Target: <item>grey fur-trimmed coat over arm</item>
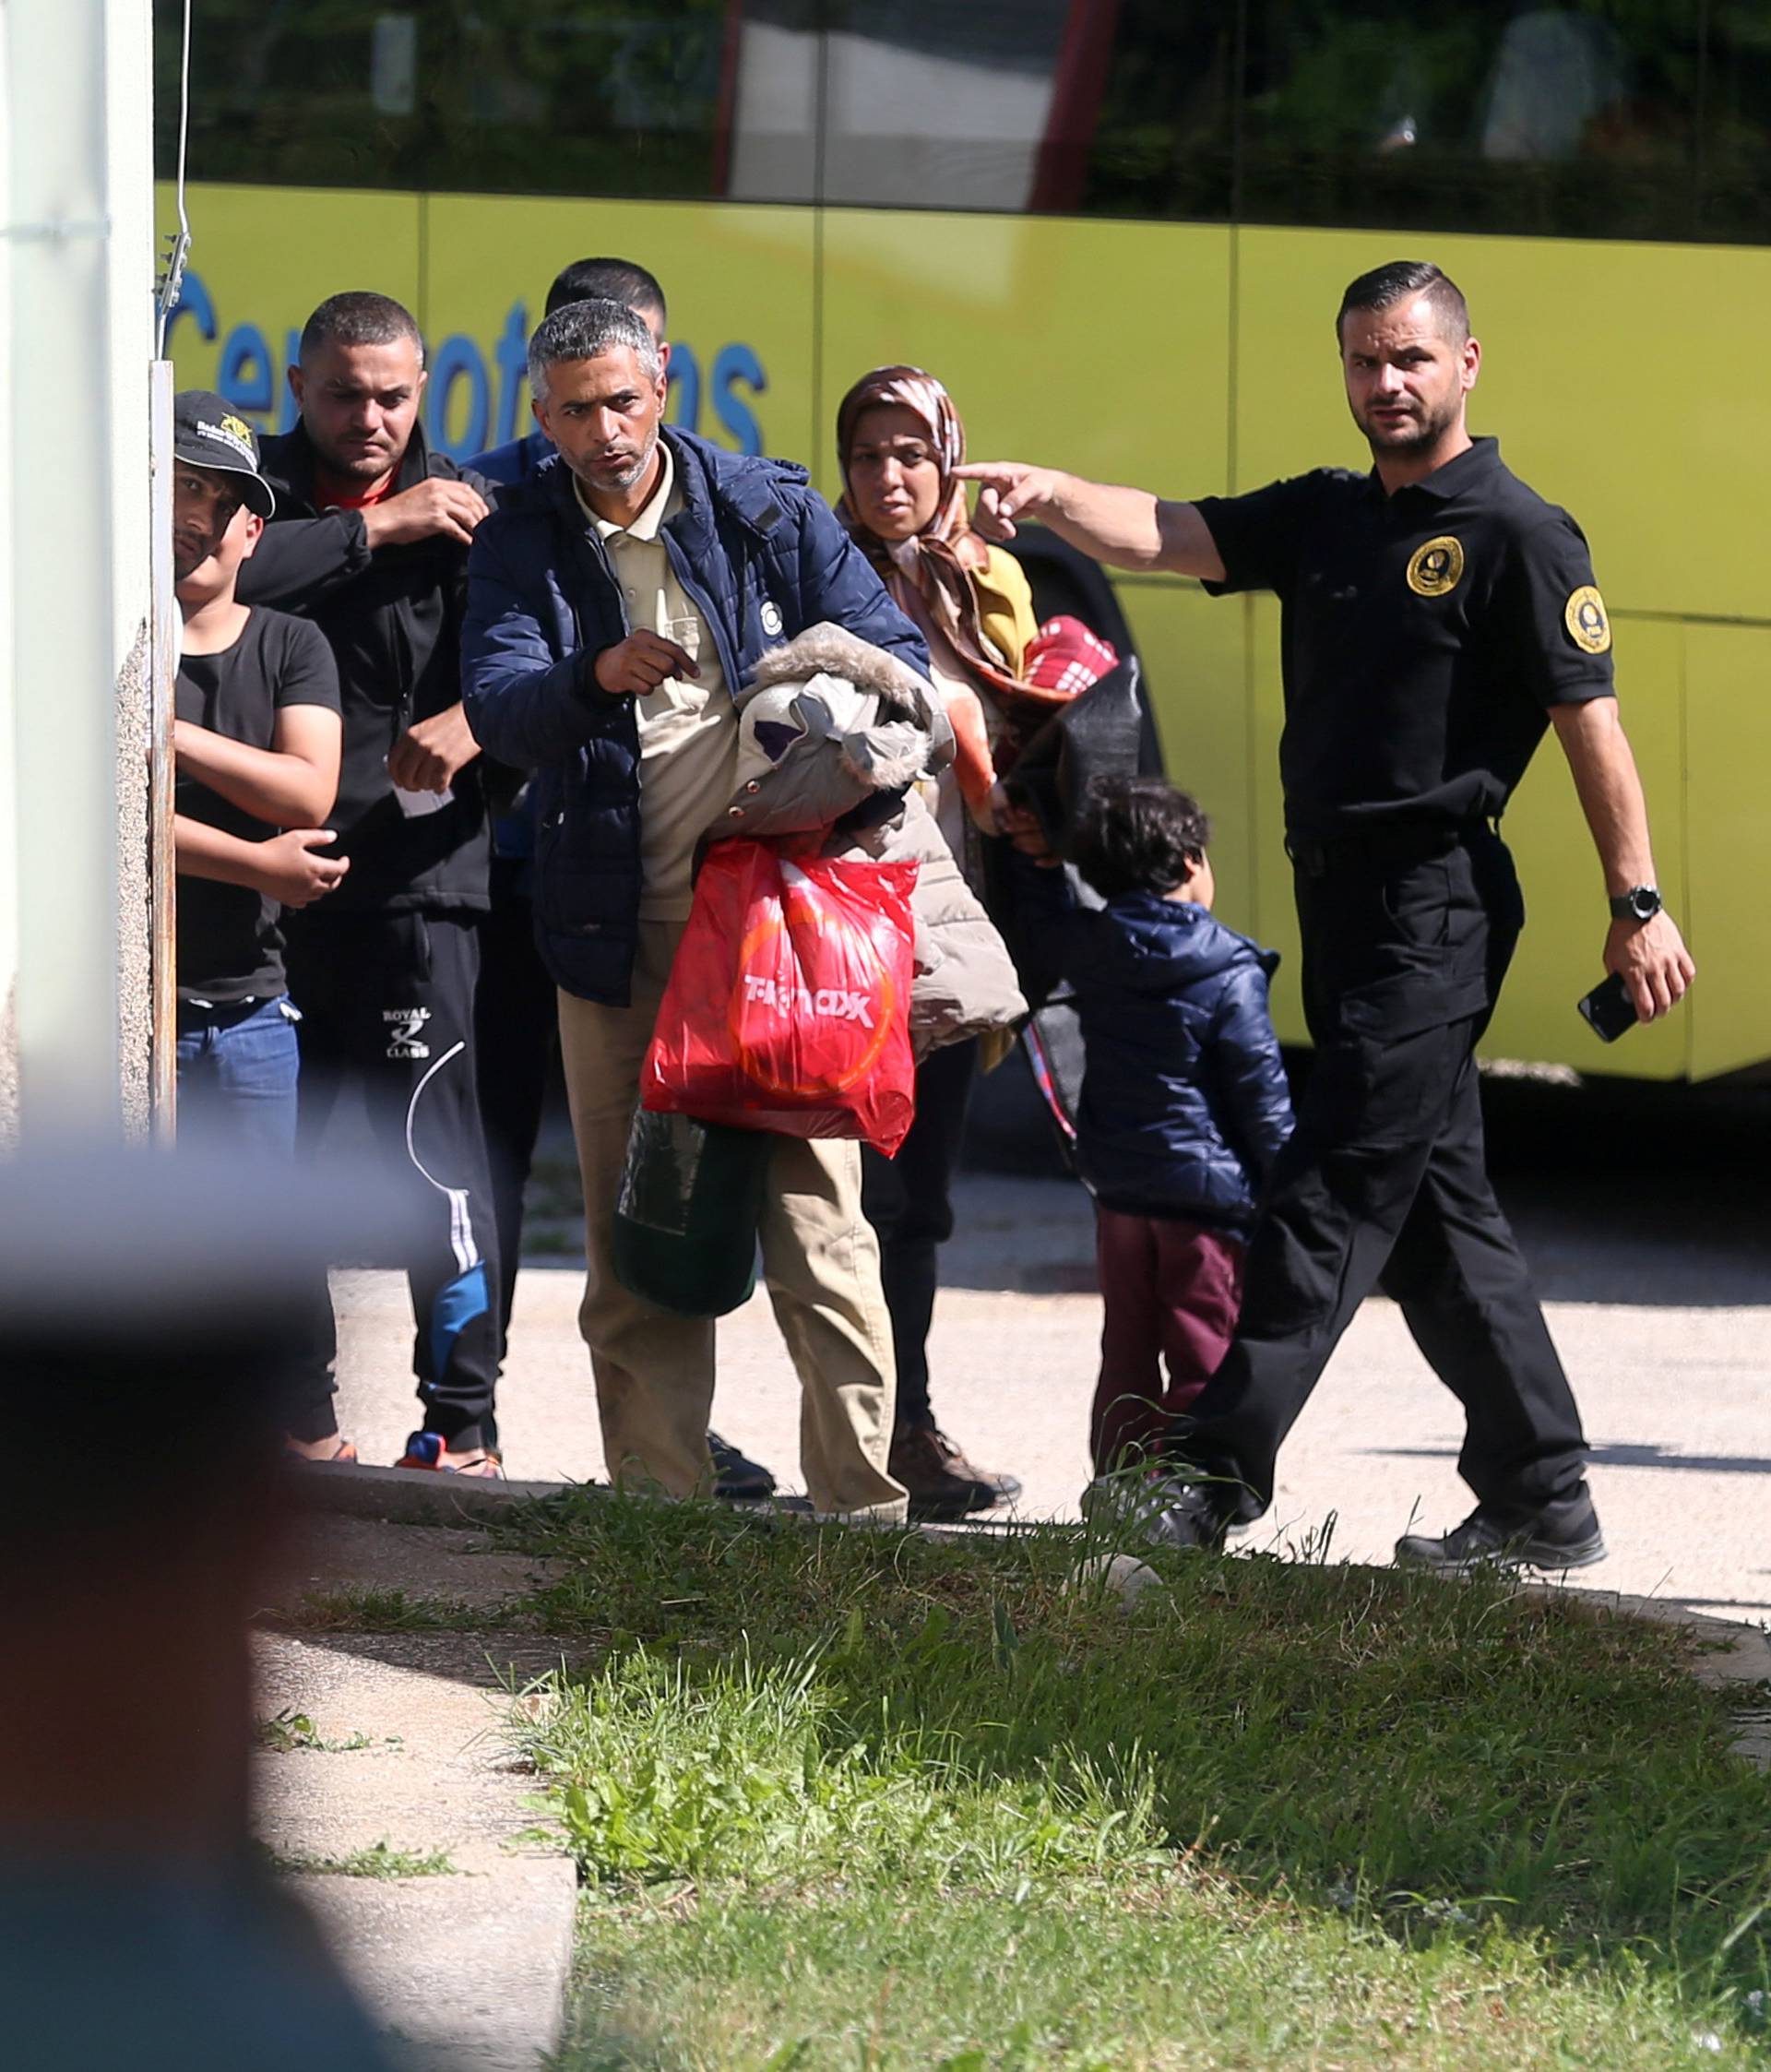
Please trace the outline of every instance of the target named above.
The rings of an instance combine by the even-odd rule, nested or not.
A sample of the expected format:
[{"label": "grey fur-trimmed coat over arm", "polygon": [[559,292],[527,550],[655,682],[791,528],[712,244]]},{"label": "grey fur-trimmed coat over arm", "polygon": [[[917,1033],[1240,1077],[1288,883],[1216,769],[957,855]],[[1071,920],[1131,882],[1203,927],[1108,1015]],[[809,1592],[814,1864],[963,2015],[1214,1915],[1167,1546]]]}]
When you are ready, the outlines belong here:
[{"label": "grey fur-trimmed coat over arm", "polygon": [[969,887],[918,785],[951,761],[954,738],[937,691],[904,661],[833,624],[821,624],[764,656],[737,698],[741,735],[737,785],[731,802],[707,832],[707,839],[825,833],[820,853],[830,857],[919,864],[913,900],[915,975],[910,1004],[910,1032],[917,1057],[969,1037],[1015,1028],[1028,1013],[1005,945]]}]

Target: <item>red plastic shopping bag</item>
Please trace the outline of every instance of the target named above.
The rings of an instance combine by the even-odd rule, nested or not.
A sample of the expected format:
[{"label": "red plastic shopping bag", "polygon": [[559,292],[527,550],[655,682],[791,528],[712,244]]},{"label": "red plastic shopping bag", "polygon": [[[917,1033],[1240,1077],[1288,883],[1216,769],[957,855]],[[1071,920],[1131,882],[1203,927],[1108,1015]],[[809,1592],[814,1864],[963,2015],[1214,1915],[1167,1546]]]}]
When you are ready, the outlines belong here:
[{"label": "red plastic shopping bag", "polygon": [[909,905],[917,864],[782,857],[767,846],[741,839],[711,848],[697,876],[693,910],[676,955],[641,1078],[642,1104],[648,1111],[689,1113],[704,1121],[803,1137],[860,1137],[892,1155],[907,1134],[913,1114],[914,1065],[909,1031],[913,935]]}]

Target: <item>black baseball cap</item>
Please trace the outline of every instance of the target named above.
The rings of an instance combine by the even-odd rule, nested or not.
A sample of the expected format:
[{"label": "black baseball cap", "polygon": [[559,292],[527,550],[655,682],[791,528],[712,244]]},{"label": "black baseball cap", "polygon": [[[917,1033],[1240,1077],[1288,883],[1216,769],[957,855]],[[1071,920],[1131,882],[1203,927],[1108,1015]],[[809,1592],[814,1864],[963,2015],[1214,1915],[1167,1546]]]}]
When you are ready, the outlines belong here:
[{"label": "black baseball cap", "polygon": [[175,459],[236,476],[243,504],[261,518],[269,519],[275,509],[275,493],[260,472],[257,441],[252,427],[217,393],[191,389],[175,395],[173,409],[173,449]]}]

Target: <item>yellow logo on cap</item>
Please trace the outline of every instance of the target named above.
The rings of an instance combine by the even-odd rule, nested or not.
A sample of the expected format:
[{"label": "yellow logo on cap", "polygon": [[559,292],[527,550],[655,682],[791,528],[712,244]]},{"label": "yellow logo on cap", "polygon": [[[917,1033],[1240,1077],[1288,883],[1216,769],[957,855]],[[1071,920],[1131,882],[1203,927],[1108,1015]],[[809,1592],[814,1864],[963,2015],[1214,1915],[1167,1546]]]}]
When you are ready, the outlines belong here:
[{"label": "yellow logo on cap", "polygon": [[1423,597],[1442,597],[1454,590],[1465,569],[1465,554],[1461,542],[1453,536],[1440,536],[1430,541],[1416,550],[1408,566],[1407,579],[1411,590]]},{"label": "yellow logo on cap", "polygon": [[1593,586],[1584,586],[1572,592],[1565,608],[1564,620],[1569,635],[1578,648],[1590,654],[1597,655],[1607,652],[1611,648],[1611,632],[1608,615],[1600,593]]},{"label": "yellow logo on cap", "polygon": [[252,438],[251,427],[238,416],[229,414],[221,417],[220,421],[220,430],[250,447]]}]

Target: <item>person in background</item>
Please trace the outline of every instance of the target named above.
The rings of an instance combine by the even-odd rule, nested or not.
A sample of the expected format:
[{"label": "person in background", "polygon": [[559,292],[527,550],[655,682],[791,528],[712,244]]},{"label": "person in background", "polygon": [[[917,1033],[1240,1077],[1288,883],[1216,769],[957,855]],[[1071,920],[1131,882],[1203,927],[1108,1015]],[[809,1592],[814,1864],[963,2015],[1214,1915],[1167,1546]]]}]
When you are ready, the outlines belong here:
[{"label": "person in background", "polygon": [[177,872],[178,1106],[180,1136],[210,1137],[244,1155],[285,1161],[293,1155],[299,1051],[285,977],[279,910],[304,908],[343,880],[349,862],[327,853],[337,838],[323,826],[335,799],[341,746],[338,676],[329,647],[316,628],[291,615],[240,604],[235,594],[240,567],[253,554],[275,503],[251,428],[211,392],[184,391],[174,399],[173,564],[182,629],[173,735],[176,779],[174,840]]},{"label": "person in background", "polygon": [[[563,456],[508,495],[474,542],[464,649],[464,686],[476,732],[493,756],[536,771],[539,829],[535,893],[542,952],[559,986],[562,1050],[583,1183],[588,1272],[580,1326],[590,1352],[609,1472],[684,1495],[712,1487],[707,1432],[715,1375],[712,1320],[675,1316],[630,1295],[612,1270],[612,1231],[646,1050],[692,900],[695,851],[712,822],[729,819],[738,765],[739,724],[733,697],[767,649],[823,621],[838,625],[922,672],[924,647],[796,466],[730,454],[662,422],[666,381],[654,339],[631,309],[602,300],[567,304],[543,322],[530,342],[529,373],[540,417]],[[905,1491],[886,1472],[892,1392],[890,1323],[880,1290],[876,1242],[861,1211],[859,1151],[853,1142],[782,1137],[773,1149],[761,1233],[769,1288],[804,1392],[802,1462],[818,1510],[901,1518]]]},{"label": "person in background", "polygon": [[[302,1136],[312,1149],[345,1086],[360,1084],[382,1152],[407,1181],[419,1237],[405,1257],[415,1316],[414,1365],[423,1420],[398,1465],[495,1477],[501,1474],[494,1411],[499,1336],[497,1239],[474,1074],[474,1005],[479,923],[487,903],[488,827],[479,754],[460,703],[458,650],[468,541],[488,508],[485,485],[430,451],[418,418],[425,379],[422,343],[410,312],[380,293],[355,291],[329,297],[308,318],[289,379],[301,414],[294,430],[263,443],[264,466],[279,491],[276,530],[330,513],[403,506],[407,516],[357,572],[286,601],[324,633],[339,668],[344,744],[338,799],[328,821],[351,872],[324,905],[292,916],[286,927],[290,990],[300,1014]],[[322,1305],[307,1357],[316,1382],[337,1359],[330,1305]]]},{"label": "person in background", "polygon": [[[668,312],[664,291],[654,274],[634,260],[608,256],[584,258],[569,264],[556,275],[546,294],[543,317],[576,301],[608,299],[632,309],[652,331],[668,378],[671,349],[667,340]],[[524,435],[474,457],[468,464],[470,470],[497,485],[513,486],[524,481],[556,453],[555,446],[537,420]]]},{"label": "person in background", "polygon": [[[557,994],[536,944],[531,887],[535,838],[533,785],[520,777],[518,789],[493,818],[489,910],[481,932],[481,971],[475,1001],[480,1105],[490,1165],[501,1265],[499,1365],[505,1360],[521,1251],[524,1202],[558,1039]],[[650,331],[668,378],[667,304],[657,277],[636,262],[614,256],[575,261],[557,275],[546,296],[545,316],[575,302],[606,298],[632,310]],[[715,1494],[730,1501],[762,1500],[775,1490],[773,1473],[711,1430],[707,1436],[715,1469]],[[481,455],[469,463],[470,470],[506,487],[526,480],[557,451],[538,420],[527,435]]]},{"label": "person in background", "polygon": [[[300,618],[239,603],[235,586],[275,505],[251,428],[210,392],[184,391],[174,399],[172,544],[182,636],[174,715],[178,1133],[181,1149],[202,1148],[258,1172],[269,1186],[286,1175],[295,1149],[299,1057],[294,1012],[288,996],[279,911],[304,907],[330,892],[345,876],[349,862],[327,854],[335,838],[323,826],[336,794],[341,741],[337,670],[324,636]],[[354,1459],[354,1449],[338,1435],[329,1375],[298,1377],[282,1414],[284,1444],[293,1455],[315,1459]]]},{"label": "person in background", "polygon": [[[998,747],[1011,742],[1029,703],[1020,674],[1038,631],[1029,587],[1016,559],[970,530],[963,489],[950,471],[964,457],[964,428],[943,385],[920,369],[899,365],[873,370],[851,387],[838,409],[837,440],[845,489],[837,514],[928,644],[933,680],[945,697],[961,760],[940,782],[936,818],[975,890],[983,891],[981,841],[995,831],[984,807]],[[863,1205],[880,1237],[884,1284],[892,1317],[897,1387],[890,1470],[909,1492],[913,1517],[951,1519],[1008,1503],[1021,1492],[1016,1477],[976,1466],[942,1430],[931,1399],[928,1346],[939,1279],[938,1250],[953,1232],[952,1186],[981,1053],[975,1039],[936,1052],[918,1067],[915,1123],[894,1161],[863,1151]]]},{"label": "person in background", "polygon": [[[1067,844],[1070,860],[1104,905],[1093,910],[1069,903],[1061,870],[1028,870],[1023,911],[1045,910],[1047,951],[1076,1000],[1087,1055],[1076,1124],[1078,1171],[1096,1200],[1099,1279],[1104,1305],[1100,1373],[1089,1419],[1095,1480],[1084,1495],[1084,1511],[1134,1509],[1141,1495],[1163,1496],[1163,1473],[1182,1420],[1224,1357],[1238,1317],[1244,1253],[1260,1188],[1293,1124],[1288,1084],[1266,1000],[1278,958],[1216,921],[1206,818],[1194,799],[1156,777],[1095,779],[1087,789]],[[1017,846],[1037,856],[1044,846],[1036,815],[1011,807],[1004,823]],[[1148,1493],[1124,1472],[1131,1468],[1151,1478]]]}]

